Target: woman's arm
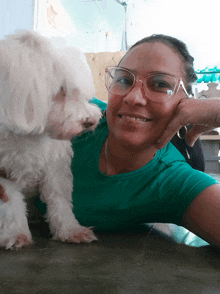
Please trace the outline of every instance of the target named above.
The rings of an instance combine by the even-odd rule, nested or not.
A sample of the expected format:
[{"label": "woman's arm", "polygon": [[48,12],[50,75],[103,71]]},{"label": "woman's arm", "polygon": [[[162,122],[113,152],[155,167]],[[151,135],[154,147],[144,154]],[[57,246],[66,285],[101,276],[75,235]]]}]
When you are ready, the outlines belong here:
[{"label": "woman's arm", "polygon": [[191,98],[189,99],[182,99],[177,106],[176,111],[172,119],[164,132],[160,138],[154,146],[158,149],[162,149],[172,138],[182,126],[193,125],[189,132],[187,132],[186,138],[189,146],[193,146],[193,145],[197,139],[202,133],[218,127],[220,127],[220,98],[212,99],[197,99]]},{"label": "woman's arm", "polygon": [[196,197],[185,211],[182,220],[181,225],[214,246],[216,246],[220,249],[220,184],[214,184],[203,191]]}]

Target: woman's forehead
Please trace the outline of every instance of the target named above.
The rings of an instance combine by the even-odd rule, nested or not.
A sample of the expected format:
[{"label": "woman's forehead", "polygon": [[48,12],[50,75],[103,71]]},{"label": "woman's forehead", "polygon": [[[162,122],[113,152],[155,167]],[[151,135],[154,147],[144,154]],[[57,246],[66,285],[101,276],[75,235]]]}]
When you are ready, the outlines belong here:
[{"label": "woman's forehead", "polygon": [[120,66],[133,70],[142,74],[146,74],[150,72],[158,71],[183,78],[185,76],[184,71],[184,64],[178,53],[172,48],[162,43],[156,42],[151,42],[145,43],[140,44],[133,48],[125,55],[120,63]]}]

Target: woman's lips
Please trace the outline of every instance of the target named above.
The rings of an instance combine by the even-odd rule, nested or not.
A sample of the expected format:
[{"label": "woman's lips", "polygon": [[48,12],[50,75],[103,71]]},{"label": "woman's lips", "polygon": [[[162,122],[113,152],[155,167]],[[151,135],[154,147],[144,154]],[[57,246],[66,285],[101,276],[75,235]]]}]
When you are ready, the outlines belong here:
[{"label": "woman's lips", "polygon": [[119,117],[122,118],[133,120],[133,121],[146,122],[152,121],[152,119],[143,117],[138,115],[126,114],[118,114]]}]

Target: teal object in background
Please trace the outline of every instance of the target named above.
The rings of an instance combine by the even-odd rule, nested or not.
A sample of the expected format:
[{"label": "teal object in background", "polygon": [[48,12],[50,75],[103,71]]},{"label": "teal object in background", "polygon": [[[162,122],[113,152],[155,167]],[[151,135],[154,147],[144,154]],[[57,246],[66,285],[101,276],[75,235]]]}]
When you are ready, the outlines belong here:
[{"label": "teal object in background", "polygon": [[185,244],[190,246],[199,247],[209,245],[209,243],[208,243],[199,237],[194,234],[183,227],[171,224],[169,224],[169,229],[170,229],[172,233],[171,238],[176,242],[181,244]]},{"label": "teal object in background", "polygon": [[214,68],[210,68],[206,67],[205,69],[198,71],[196,73],[198,77],[197,83],[203,83],[201,82],[208,83],[215,82],[219,83],[220,81],[220,67],[219,69],[216,65]]},{"label": "teal object in background", "polygon": [[175,243],[189,245],[187,246],[200,247],[210,245],[210,244],[193,233],[181,226],[175,225],[176,224],[162,223],[149,223],[151,224],[146,224],[149,226],[157,232],[158,232],[163,235],[167,238],[175,242]]}]

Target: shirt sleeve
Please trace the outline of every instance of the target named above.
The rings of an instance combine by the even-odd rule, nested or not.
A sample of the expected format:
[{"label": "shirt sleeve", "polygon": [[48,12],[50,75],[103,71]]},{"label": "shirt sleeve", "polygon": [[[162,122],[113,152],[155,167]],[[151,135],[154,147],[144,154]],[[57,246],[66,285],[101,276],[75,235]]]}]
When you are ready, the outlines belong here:
[{"label": "shirt sleeve", "polygon": [[170,170],[170,175],[173,175],[173,179],[169,181],[173,185],[167,185],[167,189],[165,199],[166,197],[166,203],[169,203],[170,209],[174,218],[172,222],[178,225],[180,225],[182,218],[183,214],[192,201],[203,191],[210,186],[214,184],[218,184],[218,181],[207,174],[203,172],[196,170],[192,168],[188,165],[184,163],[178,167],[174,165]]}]

